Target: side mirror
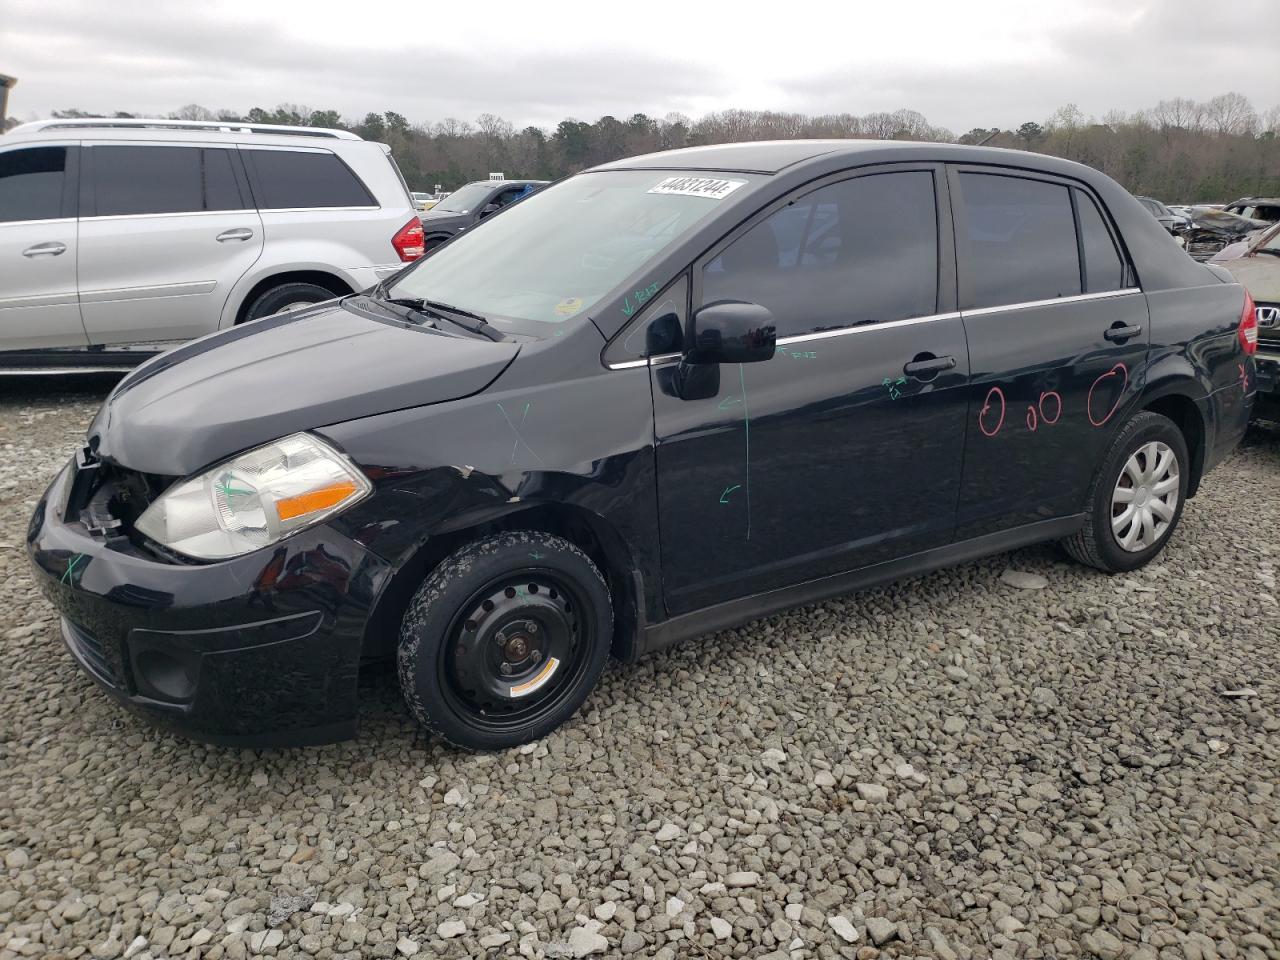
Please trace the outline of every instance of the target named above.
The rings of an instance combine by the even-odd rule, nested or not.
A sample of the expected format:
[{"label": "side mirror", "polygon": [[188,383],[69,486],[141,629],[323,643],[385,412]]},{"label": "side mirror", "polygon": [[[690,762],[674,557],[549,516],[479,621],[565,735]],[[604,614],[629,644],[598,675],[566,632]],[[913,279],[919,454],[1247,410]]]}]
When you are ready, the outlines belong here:
[{"label": "side mirror", "polygon": [[689,343],[685,351],[684,362],[695,365],[758,362],[770,359],[776,353],[776,329],[773,316],[767,308],[754,303],[724,300],[705,305],[694,313],[691,323]]},{"label": "side mirror", "polygon": [[495,202],[491,202],[481,208],[478,215],[482,218],[498,211],[501,207]]}]

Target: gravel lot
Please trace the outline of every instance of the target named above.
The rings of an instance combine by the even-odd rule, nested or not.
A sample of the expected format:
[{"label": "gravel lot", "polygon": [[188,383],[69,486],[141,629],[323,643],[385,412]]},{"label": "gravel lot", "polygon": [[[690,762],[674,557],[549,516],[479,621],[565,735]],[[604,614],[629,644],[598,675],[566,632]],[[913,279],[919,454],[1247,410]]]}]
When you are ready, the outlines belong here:
[{"label": "gravel lot", "polygon": [[[432,742],[414,729],[387,672],[364,680],[363,735],[354,743],[286,752],[225,751],[157,733],[114,706],[75,669],[61,647],[51,609],[32,587],[22,546],[29,509],[73,447],[111,381],[0,384],[0,652],[0,956],[130,957],[367,956],[939,957],[1280,958],[1280,634],[1274,575],[1280,558],[1280,429],[1255,427],[1241,452],[1212,475],[1162,560],[1135,575],[1110,577],[1072,565],[1053,547],[1034,548],[756,622],[607,673],[584,714],[544,742],[502,754],[466,755]],[[1010,571],[1036,575],[1027,589],[1004,582]]]}]

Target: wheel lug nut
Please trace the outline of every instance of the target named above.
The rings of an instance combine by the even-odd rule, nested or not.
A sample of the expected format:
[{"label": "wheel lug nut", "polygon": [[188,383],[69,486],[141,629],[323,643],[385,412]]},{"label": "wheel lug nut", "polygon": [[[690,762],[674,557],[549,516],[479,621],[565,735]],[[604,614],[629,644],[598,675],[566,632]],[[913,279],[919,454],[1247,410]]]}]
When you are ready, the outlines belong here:
[{"label": "wheel lug nut", "polygon": [[511,674],[512,670],[511,666],[508,662],[503,662],[500,666],[501,673],[505,676]]},{"label": "wheel lug nut", "polygon": [[530,621],[527,625],[527,631],[531,634],[536,634],[538,631],[538,626],[536,622]]}]

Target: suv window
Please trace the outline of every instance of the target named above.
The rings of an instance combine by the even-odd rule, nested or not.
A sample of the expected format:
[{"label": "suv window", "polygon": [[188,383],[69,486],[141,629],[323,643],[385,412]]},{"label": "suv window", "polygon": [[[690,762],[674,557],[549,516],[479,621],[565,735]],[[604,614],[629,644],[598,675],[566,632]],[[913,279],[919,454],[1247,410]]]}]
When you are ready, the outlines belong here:
[{"label": "suv window", "polygon": [[937,311],[938,233],[933,175],[925,170],[862,176],[823,187],[797,199],[750,229],[703,267],[702,303],[728,299],[750,301],[766,307],[773,313],[779,338],[817,331],[928,315]]},{"label": "suv window", "polygon": [[1068,187],[1058,184],[1003,175],[964,173],[960,175],[964,230],[960,242],[967,250],[967,267],[970,290],[961,307],[972,309],[1052,299],[1081,294],[1080,259]]},{"label": "suv window", "polygon": [[63,184],[66,161],[66,147],[35,147],[0,152],[0,222],[54,219],[61,217]]},{"label": "suv window", "polygon": [[322,152],[260,149],[251,149],[243,152],[256,174],[254,185],[259,209],[276,209],[377,206],[374,199],[356,175],[333,153]]},{"label": "suv window", "polygon": [[682,348],[688,293],[687,273],[682,275],[657,296],[624,333],[616,350],[610,351],[609,361],[615,362],[679,352]]},{"label": "suv window", "polygon": [[1125,288],[1125,276],[1124,263],[1096,203],[1089,194],[1077,189],[1074,193],[1076,201],[1080,230],[1080,248],[1084,255],[1086,292],[1092,293],[1119,290]]},{"label": "suv window", "polygon": [[112,146],[96,145],[91,148],[91,178],[94,216],[136,215],[243,209],[245,205],[232,169],[230,153],[227,149],[159,146]]}]

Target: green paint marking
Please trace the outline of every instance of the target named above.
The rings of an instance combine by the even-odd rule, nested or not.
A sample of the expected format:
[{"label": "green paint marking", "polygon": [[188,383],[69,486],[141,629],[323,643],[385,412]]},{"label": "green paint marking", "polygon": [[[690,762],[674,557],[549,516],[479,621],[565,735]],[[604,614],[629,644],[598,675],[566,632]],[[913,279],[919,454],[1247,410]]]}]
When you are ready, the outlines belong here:
[{"label": "green paint marking", "polygon": [[733,485],[725,489],[721,496],[719,501],[721,504],[725,504],[729,503],[728,496],[735,490],[739,489],[742,485],[739,484]]},{"label": "green paint marking", "polygon": [[718,405],[719,409],[723,410],[732,405],[743,402],[741,396],[735,396],[733,397],[728,397],[722,400]]},{"label": "green paint marking", "polygon": [[529,554],[532,559],[538,560],[542,559],[544,555],[539,552],[534,551]]},{"label": "green paint marking", "polygon": [[87,555],[82,554],[76,554],[68,564],[60,580],[61,583],[73,583],[72,577],[73,573],[77,568],[81,561],[85,559]]},{"label": "green paint marking", "polygon": [[740,387],[744,410],[745,481],[745,489],[747,513],[747,520],[746,539],[750,541],[751,531],[751,506],[750,483],[750,450],[749,427],[749,409],[743,365],[739,363],[739,372]]}]

